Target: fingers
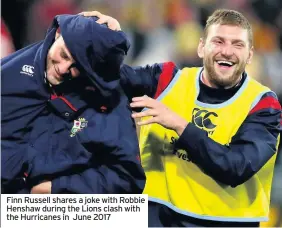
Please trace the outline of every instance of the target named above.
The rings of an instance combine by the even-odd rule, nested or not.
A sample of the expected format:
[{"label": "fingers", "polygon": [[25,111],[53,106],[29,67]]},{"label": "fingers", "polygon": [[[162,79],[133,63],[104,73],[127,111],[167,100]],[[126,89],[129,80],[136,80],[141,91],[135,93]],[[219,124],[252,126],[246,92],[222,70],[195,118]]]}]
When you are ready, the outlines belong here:
[{"label": "fingers", "polygon": [[145,120],[144,120],[137,122],[137,125],[140,126],[146,125],[154,123],[157,123],[156,117],[152,117],[152,118]]},{"label": "fingers", "polygon": [[100,18],[95,22],[99,24],[104,24],[108,22],[108,18],[104,16]]},{"label": "fingers", "polygon": [[132,117],[135,118],[145,117],[149,116],[153,116],[153,117],[157,115],[157,112],[154,110],[150,109],[142,112],[137,113],[137,112],[132,114]]},{"label": "fingers", "polygon": [[94,17],[94,16],[98,17],[98,20],[96,22],[100,24],[103,24],[108,22],[109,21],[109,17],[100,13],[101,12],[95,11],[91,11],[89,12],[82,12],[78,14],[81,15],[82,15],[86,17]]},{"label": "fingers", "polygon": [[114,20],[108,23],[108,28],[115,31],[121,31],[121,29],[120,25],[117,20],[113,19]]},{"label": "fingers", "polygon": [[97,11],[91,11],[87,12],[82,12],[78,14],[87,17],[91,17],[95,16],[99,18],[96,22],[99,24],[107,24],[109,29],[116,31],[120,31],[121,29],[119,22],[115,19],[109,16],[103,14]]},{"label": "fingers", "polygon": [[78,14],[81,15],[82,15],[86,17],[87,17],[95,16],[99,18],[104,14],[99,13],[101,12],[95,11],[85,11]]},{"label": "fingers", "polygon": [[51,193],[51,185],[52,187],[51,181],[45,181],[37,185],[32,187],[31,192],[31,194],[40,194]]},{"label": "fingers", "polygon": [[152,104],[149,103],[145,101],[137,101],[139,102],[134,102],[130,103],[130,106],[133,108],[153,108]]},{"label": "fingers", "polygon": [[146,95],[139,97],[134,97],[133,96],[132,101],[138,101],[145,100],[149,100],[153,98],[151,98]]},{"label": "fingers", "polygon": [[130,103],[130,105],[133,109],[134,108],[142,107],[151,108],[155,107],[157,105],[157,101],[153,99],[148,97],[149,96],[144,96],[140,97],[135,97],[131,100],[134,102]]}]

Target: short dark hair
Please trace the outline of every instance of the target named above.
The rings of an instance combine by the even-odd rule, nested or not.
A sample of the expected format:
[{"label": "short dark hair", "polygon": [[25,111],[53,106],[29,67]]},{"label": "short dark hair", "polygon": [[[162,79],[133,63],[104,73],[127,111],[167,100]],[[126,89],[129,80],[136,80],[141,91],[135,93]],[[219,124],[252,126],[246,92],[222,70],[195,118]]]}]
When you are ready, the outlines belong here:
[{"label": "short dark hair", "polygon": [[248,33],[248,36],[250,47],[253,45],[253,32],[250,24],[248,20],[239,12],[234,10],[224,9],[218,9],[207,19],[206,24],[204,31],[204,39],[206,39],[208,34],[208,29],[211,25],[215,24],[226,25],[232,25],[247,29]]}]

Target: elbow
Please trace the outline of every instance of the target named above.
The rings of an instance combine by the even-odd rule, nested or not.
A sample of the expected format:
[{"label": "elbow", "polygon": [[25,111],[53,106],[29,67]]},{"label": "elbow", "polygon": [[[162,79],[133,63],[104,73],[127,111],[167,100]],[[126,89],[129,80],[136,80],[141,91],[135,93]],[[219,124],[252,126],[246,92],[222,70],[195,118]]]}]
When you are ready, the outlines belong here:
[{"label": "elbow", "polygon": [[224,174],[226,175],[221,175],[221,177],[214,178],[214,179],[222,184],[229,186],[233,188],[234,188],[244,183],[250,179],[251,177],[248,178],[236,175],[232,175]]},{"label": "elbow", "polygon": [[227,171],[222,172],[222,170],[219,174],[217,180],[224,184],[232,187],[233,188],[234,188],[248,181],[257,171],[256,171],[252,169],[246,168],[244,169],[239,171],[237,170],[230,169]]},{"label": "elbow", "polygon": [[243,184],[248,181],[251,177],[248,178],[239,176],[234,176],[236,177],[232,178],[233,179],[229,181],[228,185],[232,187],[233,188],[234,188],[242,184]]},{"label": "elbow", "polygon": [[219,164],[218,164],[212,168],[215,179],[226,185],[230,186],[234,188],[246,182],[251,178],[260,170],[263,165],[262,162],[258,162],[257,160],[253,159],[247,158],[244,156],[235,157],[233,156],[231,160],[230,157],[226,156],[223,163],[222,161],[219,166]]}]

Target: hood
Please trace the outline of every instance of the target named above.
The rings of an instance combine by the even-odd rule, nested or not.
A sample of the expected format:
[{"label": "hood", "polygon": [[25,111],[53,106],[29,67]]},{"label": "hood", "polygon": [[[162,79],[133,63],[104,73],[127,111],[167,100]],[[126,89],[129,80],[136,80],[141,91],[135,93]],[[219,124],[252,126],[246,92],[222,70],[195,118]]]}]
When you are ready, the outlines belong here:
[{"label": "hood", "polygon": [[130,44],[124,32],[111,30],[105,25],[101,25],[95,22],[98,18],[94,17],[86,17],[79,15],[61,15],[54,17],[53,26],[60,27],[60,31],[66,44],[82,73],[88,77],[104,98],[105,97],[110,97],[119,86],[120,80],[119,72],[125,56],[129,50]]}]

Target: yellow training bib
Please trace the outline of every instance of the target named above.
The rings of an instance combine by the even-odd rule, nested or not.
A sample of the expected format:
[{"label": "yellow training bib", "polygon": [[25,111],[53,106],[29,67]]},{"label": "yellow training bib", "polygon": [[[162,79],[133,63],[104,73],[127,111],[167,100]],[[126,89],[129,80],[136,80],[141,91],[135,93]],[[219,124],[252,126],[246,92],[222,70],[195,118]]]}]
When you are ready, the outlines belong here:
[{"label": "yellow training bib", "polygon": [[[174,131],[166,129],[158,124],[152,124],[141,127],[140,136],[140,147],[142,164],[145,170],[147,179],[144,193],[149,195],[149,200],[163,204],[182,214],[202,219],[208,219],[222,221],[263,221],[267,220],[269,210],[271,185],[276,154],[251,178],[246,182],[234,188],[218,182],[206,174],[195,164],[190,161],[189,156],[189,151],[179,150],[174,149],[174,145],[179,136]],[[181,71],[179,71],[166,90],[162,93],[158,99],[172,110],[201,129],[205,130],[211,139],[223,145],[228,145],[233,137],[236,133],[252,108],[262,95],[271,90],[247,76],[242,86],[232,98],[220,104],[208,104],[200,102],[197,99],[199,92],[199,82],[202,68],[185,68]]]}]

